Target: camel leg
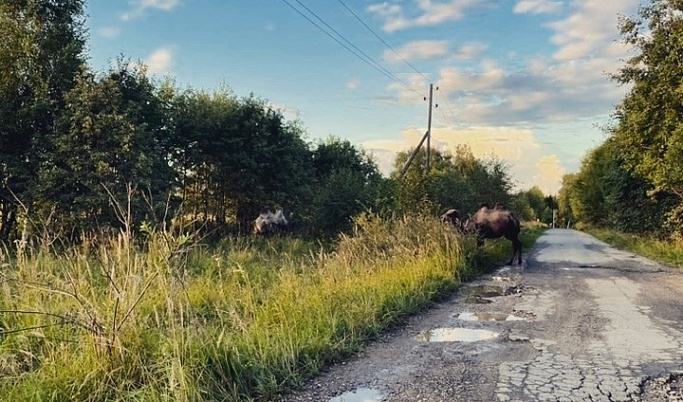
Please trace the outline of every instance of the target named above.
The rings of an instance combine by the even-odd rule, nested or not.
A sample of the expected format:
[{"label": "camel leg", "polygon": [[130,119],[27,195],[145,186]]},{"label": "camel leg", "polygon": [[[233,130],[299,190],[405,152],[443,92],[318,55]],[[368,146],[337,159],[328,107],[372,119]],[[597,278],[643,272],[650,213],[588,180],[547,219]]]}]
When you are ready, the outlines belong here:
[{"label": "camel leg", "polygon": [[514,258],[516,253],[518,256],[518,265],[522,265],[522,245],[521,241],[517,238],[512,239],[513,249],[513,253],[510,263],[511,265]]},{"label": "camel leg", "polygon": [[508,237],[506,235],[506,238],[512,242],[512,254],[510,259],[507,263],[506,265],[512,265],[516,256],[518,256],[518,264],[520,265],[522,264],[522,260],[521,256],[522,252],[522,244],[520,240],[519,240],[517,236],[513,237],[512,236]]}]

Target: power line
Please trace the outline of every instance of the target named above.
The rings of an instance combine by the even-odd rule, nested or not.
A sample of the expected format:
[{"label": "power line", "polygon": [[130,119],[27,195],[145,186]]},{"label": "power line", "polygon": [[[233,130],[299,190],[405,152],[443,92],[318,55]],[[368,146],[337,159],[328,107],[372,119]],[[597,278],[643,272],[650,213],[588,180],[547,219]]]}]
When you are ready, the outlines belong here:
[{"label": "power line", "polygon": [[399,83],[409,90],[424,98],[424,95],[418,92],[409,85],[394,74],[379,64],[363,51],[346,38],[305,5],[299,0],[295,0],[297,3],[333,32],[340,38],[348,44],[345,44],[336,37],[331,34],[321,26],[287,0],[281,0],[287,5],[309,22],[352,54],[391,80]]},{"label": "power line", "polygon": [[366,23],[362,19],[342,0],[337,0],[367,29],[379,40],[386,46],[400,59],[414,71],[419,74],[428,81],[429,79],[425,74],[420,71],[404,58],[389,44]]},{"label": "power line", "polygon": [[[455,121],[456,121],[455,116],[456,114],[448,99],[448,96],[444,96],[443,100],[444,99],[449,112],[450,112],[450,116],[452,116],[452,119],[449,118],[450,121],[451,119],[451,123],[454,127],[456,126]],[[445,112],[441,111],[443,112],[445,116]]]}]

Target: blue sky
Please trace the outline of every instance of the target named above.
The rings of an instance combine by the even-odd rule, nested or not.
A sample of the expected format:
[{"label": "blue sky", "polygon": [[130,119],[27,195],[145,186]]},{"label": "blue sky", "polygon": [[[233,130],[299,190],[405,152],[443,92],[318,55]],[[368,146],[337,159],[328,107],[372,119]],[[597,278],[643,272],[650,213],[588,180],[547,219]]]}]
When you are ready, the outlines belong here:
[{"label": "blue sky", "polygon": [[[287,118],[300,120],[311,143],[332,136],[348,139],[373,154],[384,173],[391,170],[395,153],[417,144],[427,128],[429,83],[435,84],[432,146],[445,151],[467,143],[478,157],[495,155],[507,162],[518,190],[537,185],[549,195],[559,191],[562,174],[578,171],[582,157],[605,139],[602,128],[627,89],[609,80],[607,73],[616,71],[631,53],[618,41],[618,16],[634,16],[640,3],[636,0],[324,0],[132,0],[128,1],[90,0],[87,5],[90,65],[102,72],[118,54],[146,64],[153,75],[174,77],[178,86],[212,90],[226,84],[237,96],[257,95],[283,110]],[[293,9],[296,8],[357,54],[353,55]]]}]

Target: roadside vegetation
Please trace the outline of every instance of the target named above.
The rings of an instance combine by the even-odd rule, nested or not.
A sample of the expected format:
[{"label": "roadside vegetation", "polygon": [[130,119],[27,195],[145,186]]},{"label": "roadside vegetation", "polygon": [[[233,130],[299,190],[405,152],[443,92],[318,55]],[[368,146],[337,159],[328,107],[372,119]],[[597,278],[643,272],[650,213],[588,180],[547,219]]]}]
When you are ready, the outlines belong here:
[{"label": "roadside vegetation", "polygon": [[[356,218],[353,231],[329,245],[287,237],[230,237],[209,248],[180,233],[147,231],[139,243],[124,233],[95,243],[87,242],[60,251],[38,244],[27,247],[14,258],[7,248],[0,255],[3,283],[0,292],[0,324],[5,331],[0,336],[0,394],[3,400],[101,400],[188,401],[272,399],[285,388],[296,386],[331,362],[358,350],[366,341],[453,290],[464,281],[497,266],[509,256],[509,241],[490,241],[484,251],[476,250],[476,242],[433,218],[418,217],[384,220],[367,213]],[[541,231],[524,231],[526,251]]]},{"label": "roadside vegetation", "polygon": [[641,7],[637,16],[623,18],[620,26],[623,44],[633,49],[633,55],[612,78],[617,83],[629,86],[629,91],[616,109],[611,122],[605,128],[606,140],[585,156],[579,172],[565,175],[558,197],[560,225],[594,228],[589,231],[612,244],[673,265],[681,266],[681,240],[683,236],[683,129],[683,116],[680,112],[683,94],[680,89],[683,81],[683,66],[678,58],[673,56],[683,53],[683,19],[680,2],[669,0],[657,0]]},{"label": "roadside vegetation", "polygon": [[[309,143],[302,122],[286,120],[282,112],[256,96],[238,97],[226,86],[211,92],[179,87],[172,79],[158,81],[148,75],[144,66],[120,56],[106,72],[94,71],[86,62],[85,0],[0,0],[0,205],[0,400],[125,400],[158,401],[266,400],[318,372],[326,364],[358,350],[367,340],[455,289],[464,281],[501,264],[510,255],[509,241],[489,241],[482,252],[472,237],[463,237],[436,218],[448,208],[457,208],[463,217],[475,212],[481,203],[504,203],[523,220],[542,227],[551,222],[557,200],[536,189],[514,193],[507,165],[494,157],[478,159],[465,144],[450,152],[433,149],[428,172],[425,148],[398,153],[392,175],[384,177],[370,154],[339,137]],[[254,219],[263,211],[282,209],[289,221],[286,236],[258,237],[250,235]],[[527,252],[542,229],[524,229],[522,239]]]},{"label": "roadside vegetation", "polygon": [[628,250],[664,264],[677,267],[683,269],[683,241],[674,239],[658,239],[650,236],[650,237],[619,232],[614,230],[593,228],[589,229],[585,229],[585,231],[603,241],[621,249]]}]

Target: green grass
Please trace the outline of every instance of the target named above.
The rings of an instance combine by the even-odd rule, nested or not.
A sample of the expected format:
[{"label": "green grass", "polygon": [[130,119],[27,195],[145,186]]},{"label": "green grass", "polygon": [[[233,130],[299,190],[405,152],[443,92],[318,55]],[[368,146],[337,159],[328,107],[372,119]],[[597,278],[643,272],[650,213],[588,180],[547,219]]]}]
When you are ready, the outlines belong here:
[{"label": "green grass", "polygon": [[606,229],[586,228],[585,231],[603,241],[617,248],[628,250],[651,259],[667,265],[683,268],[683,240],[664,240],[651,237],[633,235]]},{"label": "green grass", "polygon": [[[434,219],[411,217],[386,221],[365,215],[358,219],[354,235],[343,237],[331,247],[290,238],[230,238],[211,248],[194,242],[188,236],[151,232],[137,243],[123,235],[98,244],[90,243],[59,252],[36,246],[15,257],[7,247],[0,254],[0,361],[0,400],[27,401],[115,400],[156,401],[272,400],[281,390],[298,385],[329,363],[358,350],[369,339],[456,288],[461,283],[495,267],[510,256],[510,241],[490,241],[483,251],[476,249],[473,237],[463,238]],[[525,251],[541,232],[524,232]]]}]

